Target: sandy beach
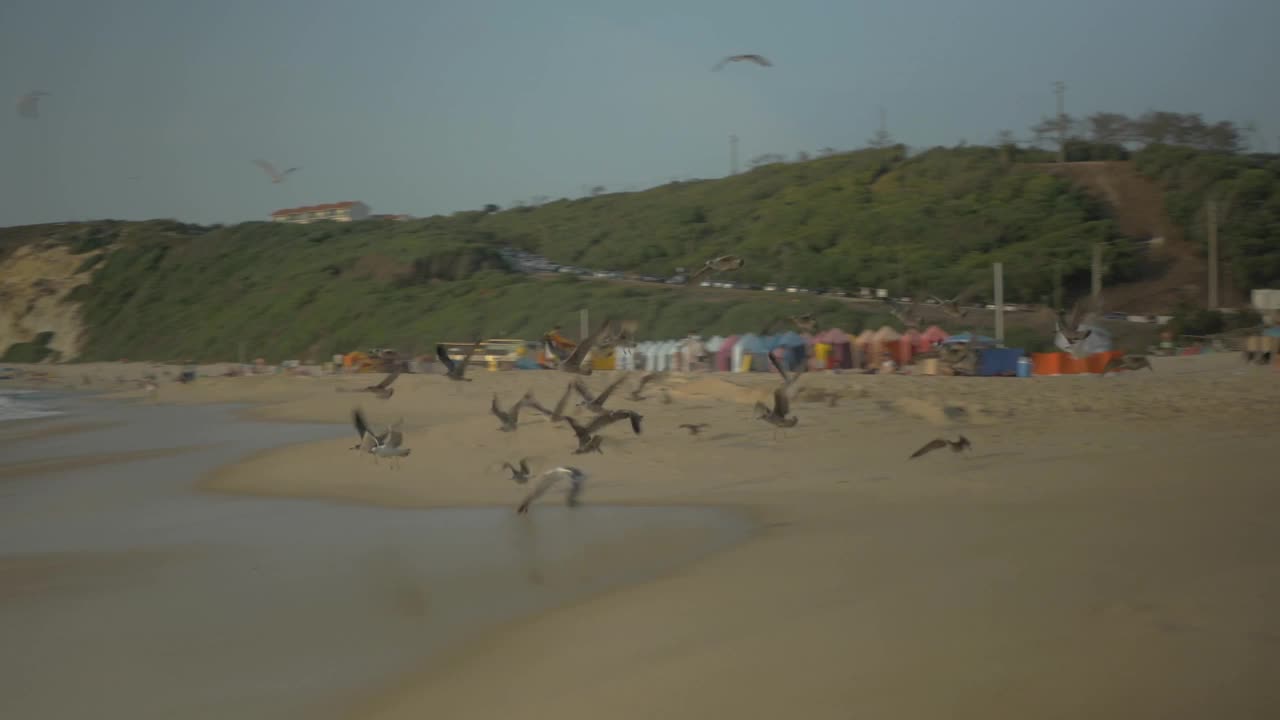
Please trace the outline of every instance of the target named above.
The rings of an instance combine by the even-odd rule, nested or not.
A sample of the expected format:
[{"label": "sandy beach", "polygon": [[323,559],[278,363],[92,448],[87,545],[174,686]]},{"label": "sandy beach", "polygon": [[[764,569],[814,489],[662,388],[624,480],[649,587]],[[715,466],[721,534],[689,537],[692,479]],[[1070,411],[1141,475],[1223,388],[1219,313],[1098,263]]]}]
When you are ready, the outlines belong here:
[{"label": "sandy beach", "polygon": [[[502,433],[487,408],[493,392],[507,406],[531,388],[543,404],[553,404],[571,377],[557,372],[475,372],[473,383],[454,383],[438,376],[403,375],[389,400],[335,391],[365,385],[378,376],[203,378],[188,386],[163,381],[155,403],[255,402],[254,418],[345,423],[355,403],[378,425],[403,417],[409,456],[398,472],[348,450],[356,435],[264,451],[205,476],[199,487],[212,493],[282,496],[403,507],[514,507],[524,491],[507,480],[501,462],[529,456],[536,470],[570,462],[591,474],[583,499],[587,505],[708,506],[739,509],[760,523],[753,538],[657,579],[610,591],[509,624],[351,704],[350,718],[640,717],[973,718],[1260,718],[1280,715],[1280,691],[1270,679],[1280,671],[1280,491],[1275,481],[1274,428],[1280,427],[1280,373],[1225,354],[1153,360],[1155,371],[1099,376],[1003,379],[810,374],[801,387],[840,391],[838,405],[801,399],[792,406],[800,425],[780,434],[752,417],[751,403],[772,391],[772,378],[763,374],[670,376],[668,405],[654,387],[645,400],[629,401],[626,386],[609,402],[646,415],[640,437],[620,423],[607,429],[603,455],[575,456],[573,434],[526,410],[517,433]],[[928,440],[960,434],[970,439],[973,452],[907,458]],[[112,364],[68,368],[68,379],[126,372]],[[548,493],[532,512],[561,511],[562,494]],[[681,422],[710,424],[695,438],[677,427]],[[613,373],[598,373],[586,381],[599,391]],[[677,537],[650,550],[670,553]]]}]

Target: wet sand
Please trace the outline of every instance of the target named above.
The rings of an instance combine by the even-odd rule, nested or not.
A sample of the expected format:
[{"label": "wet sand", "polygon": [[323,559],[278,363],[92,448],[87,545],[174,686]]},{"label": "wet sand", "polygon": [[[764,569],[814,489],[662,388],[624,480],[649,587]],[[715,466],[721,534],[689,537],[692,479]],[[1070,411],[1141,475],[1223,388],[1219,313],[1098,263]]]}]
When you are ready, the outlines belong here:
[{"label": "wet sand", "polygon": [[[1270,717],[1280,714],[1280,694],[1272,680],[1280,666],[1280,484],[1275,483],[1274,429],[1280,426],[1280,372],[1244,365],[1233,355],[1155,359],[1155,372],[1031,379],[937,378],[814,374],[802,385],[844,393],[838,405],[797,401],[799,426],[780,435],[752,418],[751,403],[768,396],[772,380],[760,375],[671,377],[669,405],[656,390],[638,402],[619,393],[611,405],[637,407],[646,415],[644,435],[632,436],[623,423],[606,431],[605,455],[571,456],[572,434],[531,415],[516,433],[499,433],[487,410],[491,391],[510,404],[531,386],[543,404],[553,403],[569,378],[557,372],[475,373],[475,383],[453,384],[437,376],[402,376],[390,401],[333,391],[368,384],[370,377],[213,379],[160,389],[162,402],[189,403],[267,398],[254,416],[343,422],[357,401],[377,424],[403,416],[412,456],[397,473],[347,451],[355,434],[262,453],[208,476],[201,486],[214,491],[410,507],[493,506],[507,513],[521,494],[496,466],[503,460],[532,455],[539,468],[571,460],[593,474],[584,498],[587,505],[727,506],[751,514],[765,529],[751,539],[645,583],[599,594],[493,630],[386,691],[361,695],[347,709],[350,718],[639,717],[1143,718]],[[906,458],[929,439],[961,433],[973,441],[973,452]],[[551,495],[533,508],[535,519],[565,512]],[[683,422],[711,423],[697,438],[676,427]],[[602,372],[587,381],[598,390],[610,376]]]},{"label": "wet sand", "polygon": [[[394,510],[312,502],[215,496],[193,492],[196,479],[220,465],[269,447],[338,434],[333,426],[249,422],[233,407],[132,406],[71,400],[74,415],[35,439],[0,441],[0,636],[0,717],[79,718],[341,718],[345,709],[490,628],[622,584],[654,577],[745,537],[751,524],[731,514],[699,509],[582,508],[568,516],[559,506],[528,519],[504,509]],[[197,438],[205,442],[171,451],[146,447]]]}]

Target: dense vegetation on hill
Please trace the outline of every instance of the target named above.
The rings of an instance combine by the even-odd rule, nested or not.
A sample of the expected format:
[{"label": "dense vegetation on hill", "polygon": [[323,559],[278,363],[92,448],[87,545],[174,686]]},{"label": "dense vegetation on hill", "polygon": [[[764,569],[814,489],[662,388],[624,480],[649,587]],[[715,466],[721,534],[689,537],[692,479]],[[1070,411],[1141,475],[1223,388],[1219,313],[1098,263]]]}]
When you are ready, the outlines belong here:
[{"label": "dense vegetation on hill", "polygon": [[[507,244],[530,249],[563,263],[665,276],[719,254],[741,254],[748,263],[733,279],[821,287],[887,287],[910,295],[925,290],[945,297],[974,287],[977,299],[990,298],[990,263],[1004,261],[1007,300],[1046,302],[1060,286],[1067,302],[1088,288],[1091,245],[1107,240],[1107,284],[1125,283],[1147,272],[1142,243],[1121,236],[1111,207],[1065,180],[1027,165],[1054,160],[1053,153],[1010,145],[933,149],[910,156],[902,146],[892,145],[791,163],[768,158],[752,170],[726,179],[673,183],[639,193],[615,193],[501,211],[495,207],[405,222],[380,220],[303,226],[257,223],[207,228],[170,221],[85,223],[0,230],[0,259],[18,243],[52,239],[82,252],[109,247],[110,253],[85,255],[94,279],[69,297],[84,307],[86,360],[128,357],[227,359],[244,349],[250,356],[324,358],[331,353],[381,344],[426,353],[434,341],[498,335],[535,337],[554,322],[576,328],[575,311],[590,306],[596,319],[609,312],[641,321],[643,337],[675,337],[693,329],[708,334],[754,328],[781,314],[820,310],[825,322],[852,330],[889,321],[886,313],[864,314],[844,303],[810,296],[771,297],[584,281],[569,277],[539,279],[512,272],[496,249]],[[1224,153],[1226,128],[1201,124],[1213,130],[1171,136],[1182,145],[1153,144],[1134,150],[1128,137],[1070,135],[1069,153],[1087,158],[1122,156],[1162,186],[1172,216],[1195,242],[1203,242],[1203,201],[1218,198],[1223,252],[1242,287],[1280,284],[1280,159]]]},{"label": "dense vegetation on hill", "polygon": [[[392,346],[408,352],[430,353],[434,341],[501,336],[536,337],[556,322],[576,329],[578,309],[589,307],[596,322],[608,314],[639,320],[648,337],[677,337],[695,328],[707,334],[752,328],[782,314],[819,311],[826,322],[853,329],[889,321],[887,314],[865,315],[831,299],[783,297],[722,303],[704,293],[580,280],[572,275],[543,280],[511,272],[492,246],[457,240],[447,233],[456,221],[436,219],[410,223],[380,222],[286,226],[255,222],[212,230],[161,221],[94,226],[92,246],[106,241],[117,245],[90,282],[74,291],[69,300],[81,302],[88,332],[82,360],[137,358],[220,360],[236,358],[242,347],[249,357],[323,359],[333,353],[377,346]],[[61,240],[75,244],[89,236],[82,227],[68,226]]]}]

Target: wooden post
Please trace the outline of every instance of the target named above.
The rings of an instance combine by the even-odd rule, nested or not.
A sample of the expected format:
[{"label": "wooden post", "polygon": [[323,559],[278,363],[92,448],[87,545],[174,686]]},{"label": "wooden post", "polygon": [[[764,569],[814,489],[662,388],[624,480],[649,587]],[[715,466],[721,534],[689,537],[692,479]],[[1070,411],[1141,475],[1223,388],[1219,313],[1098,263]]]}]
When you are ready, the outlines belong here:
[{"label": "wooden post", "polygon": [[1208,309],[1215,310],[1219,307],[1219,292],[1218,245],[1217,210],[1216,201],[1210,200],[1207,208],[1208,256]]},{"label": "wooden post", "polygon": [[1004,303],[1003,270],[1001,261],[993,263],[993,288],[995,311],[995,336],[997,343],[1003,345],[1004,339]]},{"label": "wooden post", "polygon": [[580,343],[587,338],[590,333],[589,328],[589,324],[588,309],[580,309],[580,330],[579,341]]}]

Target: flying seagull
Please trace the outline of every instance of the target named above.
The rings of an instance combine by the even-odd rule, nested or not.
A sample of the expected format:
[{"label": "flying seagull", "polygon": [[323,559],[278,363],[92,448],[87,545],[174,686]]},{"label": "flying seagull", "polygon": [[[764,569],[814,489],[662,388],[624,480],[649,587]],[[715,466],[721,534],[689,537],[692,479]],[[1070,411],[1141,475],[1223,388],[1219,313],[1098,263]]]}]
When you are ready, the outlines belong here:
[{"label": "flying seagull", "polygon": [[16,104],[16,109],[19,116],[27,118],[39,118],[38,106],[40,98],[50,94],[39,90],[35,90],[22,95],[18,100]]},{"label": "flying seagull", "polygon": [[578,439],[578,447],[572,454],[582,454],[590,452],[601,453],[602,436],[598,435],[597,431],[610,424],[624,419],[628,419],[635,434],[640,434],[643,416],[631,410],[614,410],[599,415],[585,426],[578,423],[574,418],[566,416],[565,420]]},{"label": "flying seagull", "polygon": [[466,369],[471,358],[483,342],[477,340],[468,351],[464,358],[459,362],[455,362],[449,355],[443,344],[437,344],[436,349],[436,353],[437,357],[447,370],[446,375],[449,379],[457,381],[470,381],[473,379],[465,377]]},{"label": "flying seagull", "polygon": [[1145,368],[1154,373],[1154,368],[1152,367],[1148,358],[1143,355],[1127,355],[1111,359],[1105,366],[1102,374],[1104,375],[1114,370],[1139,370]]},{"label": "flying seagull", "polygon": [[583,365],[583,361],[590,350],[602,334],[606,332],[612,324],[612,318],[607,318],[595,330],[575,346],[571,354],[560,363],[559,368],[566,372],[584,375],[591,375],[592,367]]},{"label": "flying seagull", "polygon": [[534,501],[558,482],[565,481],[570,482],[570,487],[566,500],[567,507],[574,507],[579,504],[579,500],[587,475],[578,468],[571,466],[560,466],[546,471],[539,476],[539,480],[533,490],[528,494],[517,508],[517,512],[525,515]]},{"label": "flying seagull", "polygon": [[710,273],[717,272],[728,272],[741,269],[745,263],[744,259],[738,256],[732,255],[726,255],[711,259],[706,261],[703,267],[700,268],[691,275],[686,282],[691,286],[695,284],[700,278]]},{"label": "flying seagull", "polygon": [[1100,311],[1100,302],[1095,304],[1090,296],[1085,296],[1076,301],[1069,319],[1059,312],[1055,320],[1056,334],[1061,336],[1063,342],[1059,343],[1055,337],[1055,344],[1075,354],[1081,343],[1092,334],[1092,329],[1081,330],[1081,325],[1087,321],[1094,320]]},{"label": "flying seagull", "polygon": [[252,162],[266,172],[271,179],[272,183],[280,183],[284,181],[288,175],[299,170],[301,168],[293,167],[287,169],[282,172],[278,171],[272,163],[261,159],[257,159]]},{"label": "flying seagull", "polygon": [[385,433],[378,435],[371,431],[361,411],[357,408],[353,412],[353,421],[357,431],[361,437],[361,443],[354,448],[373,454],[377,458],[391,458],[395,461],[392,466],[393,469],[398,468],[400,458],[407,456],[411,453],[410,449],[402,447],[403,437],[400,427],[403,420],[395,422]]},{"label": "flying seagull", "polygon": [[687,429],[692,436],[699,435],[703,428],[709,427],[708,423],[686,423],[677,426],[682,429]]},{"label": "flying seagull", "polygon": [[773,407],[769,408],[762,402],[757,401],[754,406],[757,413],[757,418],[769,423],[777,428],[783,429],[793,427],[798,423],[798,417],[792,415],[788,416],[790,408],[789,388],[792,381],[786,379],[783,384],[777,387],[773,393]]},{"label": "flying seagull", "polygon": [[943,438],[939,438],[931,441],[912,454],[909,459],[913,459],[938,449],[950,447],[953,452],[958,453],[966,449],[972,450],[970,441],[964,436],[960,435],[956,441],[950,441]]},{"label": "flying seagull", "polygon": [[629,398],[634,401],[640,401],[646,398],[640,394],[644,387],[651,382],[664,378],[667,373],[660,371],[654,371],[646,374],[640,378],[639,382],[629,395]]},{"label": "flying seagull", "polygon": [[610,395],[627,379],[628,375],[625,373],[605,388],[598,396],[594,395],[584,382],[577,380],[573,383],[573,387],[583,399],[581,405],[595,413],[600,414],[606,412],[604,405]]},{"label": "flying seagull", "polygon": [[817,320],[810,314],[804,314],[788,318],[802,331],[812,334],[816,332],[817,328]]},{"label": "flying seagull", "polygon": [[387,399],[391,397],[395,390],[389,386],[402,374],[399,370],[395,370],[383,378],[379,383],[365,387],[354,392],[368,392],[381,399]]},{"label": "flying seagull", "polygon": [[746,61],[753,62],[764,67],[771,67],[773,63],[759,54],[739,54],[728,56],[722,60],[713,67],[713,71],[718,71],[728,63]]},{"label": "flying seagull", "polygon": [[511,472],[511,479],[518,484],[524,484],[530,479],[530,468],[526,458],[520,459],[518,467],[513,465],[509,462],[504,462],[503,467]]},{"label": "flying seagull", "polygon": [[965,290],[949,300],[944,300],[934,295],[930,295],[930,299],[937,303],[943,313],[955,319],[962,319],[968,314],[969,310],[961,306],[961,304],[967,302],[976,294],[979,287],[975,286]]},{"label": "flying seagull", "polygon": [[372,453],[375,447],[383,443],[392,431],[399,431],[403,422],[403,417],[387,429],[380,433],[375,432],[367,422],[362,412],[358,407],[352,410],[353,423],[361,442],[349,448],[366,453]]},{"label": "flying seagull", "polygon": [[921,319],[917,309],[918,300],[913,299],[911,303],[905,306],[889,297],[882,300],[889,305],[890,313],[901,322],[907,329],[918,329],[921,324]]},{"label": "flying seagull", "polygon": [[496,392],[492,394],[491,413],[497,417],[501,422],[500,430],[506,432],[515,431],[518,426],[518,417],[520,408],[529,403],[532,399],[532,391],[528,391],[520,400],[513,404],[509,410],[505,411],[500,408],[498,404],[498,396]]},{"label": "flying seagull", "polygon": [[570,396],[574,389],[574,383],[568,383],[563,394],[553,410],[549,410],[540,404],[536,399],[530,398],[528,404],[535,409],[548,416],[550,422],[555,423],[563,421],[565,417],[564,413]]},{"label": "flying seagull", "polygon": [[802,365],[801,373],[791,373],[786,370],[776,356],[772,353],[768,353],[768,357],[770,362],[773,366],[780,374],[784,382],[783,388],[788,388],[794,384],[804,370]]}]

